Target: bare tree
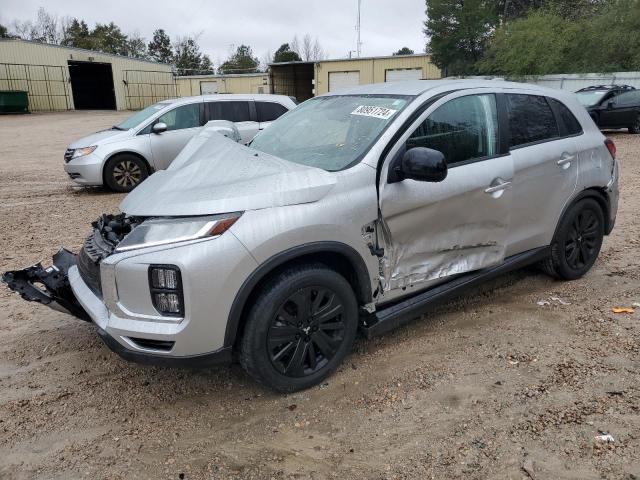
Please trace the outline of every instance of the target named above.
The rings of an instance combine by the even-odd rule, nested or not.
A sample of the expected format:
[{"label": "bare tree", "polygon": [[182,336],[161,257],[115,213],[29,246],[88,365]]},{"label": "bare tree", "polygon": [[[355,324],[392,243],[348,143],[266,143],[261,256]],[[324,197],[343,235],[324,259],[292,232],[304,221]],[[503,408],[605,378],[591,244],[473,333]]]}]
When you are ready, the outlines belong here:
[{"label": "bare tree", "polygon": [[274,57],[274,56],[271,50],[267,50],[263,55],[261,59],[260,65],[260,69],[265,72],[268,70],[269,63],[273,63]]},{"label": "bare tree", "polygon": [[64,36],[63,27],[64,18],[61,22],[56,15],[49,13],[41,6],[38,10],[35,23],[29,20],[22,22],[15,20],[13,23],[13,29],[17,36],[24,39],[53,44],[60,44]]},{"label": "bare tree", "polygon": [[325,58],[325,53],[316,36],[315,40],[311,35],[307,33],[304,36],[301,43],[300,43],[296,34],[290,44],[290,49],[298,54],[303,61],[317,61]]}]

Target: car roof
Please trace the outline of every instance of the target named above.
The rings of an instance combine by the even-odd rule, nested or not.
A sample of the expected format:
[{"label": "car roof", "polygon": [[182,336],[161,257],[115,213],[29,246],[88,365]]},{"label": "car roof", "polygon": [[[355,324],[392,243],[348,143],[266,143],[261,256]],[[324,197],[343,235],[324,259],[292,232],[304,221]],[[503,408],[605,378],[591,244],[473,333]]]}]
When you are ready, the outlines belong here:
[{"label": "car roof", "polygon": [[628,90],[630,91],[635,90],[635,87],[628,85],[593,85],[595,86],[590,86],[579,89],[576,93],[580,92],[597,91],[604,90],[604,91],[620,89],[623,90]]},{"label": "car roof", "polygon": [[441,80],[418,80],[380,83],[356,86],[325,94],[322,96],[345,95],[398,95],[419,96],[431,90],[463,89],[484,88],[522,89],[538,91],[542,94],[551,90],[545,87],[541,87],[537,85],[499,80],[454,79],[443,79]]},{"label": "car roof", "polygon": [[207,94],[205,95],[201,95],[164,100],[158,103],[170,104],[173,105],[186,104],[204,101],[218,101],[241,100],[254,100],[271,101],[288,105],[293,102],[291,98],[285,95],[263,94]]}]

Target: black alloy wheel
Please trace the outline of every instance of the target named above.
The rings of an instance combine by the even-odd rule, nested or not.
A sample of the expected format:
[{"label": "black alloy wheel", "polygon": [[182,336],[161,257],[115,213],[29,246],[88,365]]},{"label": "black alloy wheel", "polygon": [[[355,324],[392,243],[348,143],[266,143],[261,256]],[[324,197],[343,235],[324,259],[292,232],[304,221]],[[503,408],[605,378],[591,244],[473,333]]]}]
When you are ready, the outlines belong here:
[{"label": "black alloy wheel", "polygon": [[299,290],[288,297],[280,306],[271,323],[267,337],[267,346],[272,364],[278,371],[287,376],[300,377],[312,374],[323,368],[333,357],[344,339],[345,327],[343,318],[344,306],[336,293],[327,288],[319,286],[311,286]]},{"label": "black alloy wheel", "polygon": [[637,114],[635,118],[634,123],[630,126],[628,128],[629,133],[634,134],[640,134],[640,114]]},{"label": "black alloy wheel", "polygon": [[575,270],[581,270],[594,259],[598,252],[601,239],[600,233],[601,229],[600,220],[592,210],[587,209],[579,213],[572,222],[566,239],[564,248],[566,261],[568,266]]},{"label": "black alloy wheel", "polygon": [[350,284],[342,275],[323,264],[314,262],[292,266],[275,273],[261,285],[252,300],[238,347],[240,363],[251,377],[270,388],[282,392],[291,392],[304,389],[318,384],[335,370],[351,350],[356,334],[359,320],[357,299]]}]

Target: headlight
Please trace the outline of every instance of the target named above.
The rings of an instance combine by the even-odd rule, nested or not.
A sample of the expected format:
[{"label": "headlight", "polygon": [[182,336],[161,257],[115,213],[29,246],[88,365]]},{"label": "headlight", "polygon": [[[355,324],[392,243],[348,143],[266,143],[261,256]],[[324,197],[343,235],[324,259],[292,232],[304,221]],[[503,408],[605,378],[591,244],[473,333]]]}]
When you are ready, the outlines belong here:
[{"label": "headlight", "polygon": [[194,240],[207,237],[216,237],[223,234],[227,230],[239,219],[242,213],[236,213],[202,217],[194,217],[151,219],[144,222],[132,230],[117,246],[116,252],[126,251],[141,248]]},{"label": "headlight", "polygon": [[98,146],[88,146],[90,147],[79,148],[74,150],[71,158],[73,159],[91,154],[97,147]]}]

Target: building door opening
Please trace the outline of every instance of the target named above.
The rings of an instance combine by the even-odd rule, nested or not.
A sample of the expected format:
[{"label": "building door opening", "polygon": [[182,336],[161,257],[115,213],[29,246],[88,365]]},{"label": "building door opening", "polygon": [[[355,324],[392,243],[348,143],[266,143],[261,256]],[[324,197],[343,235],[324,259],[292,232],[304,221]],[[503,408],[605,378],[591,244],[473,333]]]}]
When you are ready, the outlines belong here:
[{"label": "building door opening", "polygon": [[76,61],[68,61],[70,79],[75,109],[116,110],[115,92],[111,64],[107,63],[100,63]]}]

